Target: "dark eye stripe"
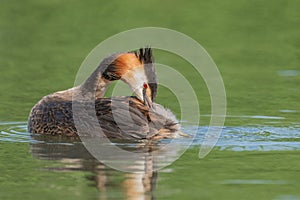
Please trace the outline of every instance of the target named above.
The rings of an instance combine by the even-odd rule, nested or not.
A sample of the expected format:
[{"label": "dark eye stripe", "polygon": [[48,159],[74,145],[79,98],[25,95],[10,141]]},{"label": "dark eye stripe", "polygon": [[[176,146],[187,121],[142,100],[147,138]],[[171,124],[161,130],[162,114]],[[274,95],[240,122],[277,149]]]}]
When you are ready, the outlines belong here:
[{"label": "dark eye stripe", "polygon": [[106,60],[108,61],[107,65],[108,65],[102,73],[102,77],[103,77],[108,80],[111,81],[119,80],[121,77],[117,72],[116,64],[115,63],[117,56],[115,55],[112,56],[108,59]]},{"label": "dark eye stripe", "polygon": [[120,80],[118,79],[122,78],[118,75],[111,72],[109,72],[106,70],[107,71],[103,72],[102,76],[106,79],[110,81]]}]

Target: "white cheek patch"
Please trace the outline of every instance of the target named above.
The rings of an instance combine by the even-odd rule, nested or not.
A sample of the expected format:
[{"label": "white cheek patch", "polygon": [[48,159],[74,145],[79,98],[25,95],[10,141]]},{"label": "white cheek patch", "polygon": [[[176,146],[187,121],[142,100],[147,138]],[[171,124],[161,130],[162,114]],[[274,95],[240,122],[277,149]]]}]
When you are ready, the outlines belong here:
[{"label": "white cheek patch", "polygon": [[142,94],[143,88],[143,84],[148,82],[147,79],[144,69],[145,68],[140,67],[136,67],[136,68],[129,71],[125,74],[123,75],[121,79],[125,81],[130,87],[135,94],[139,99],[143,100],[143,92]]},{"label": "white cheek patch", "polygon": [[140,69],[136,70],[134,70],[133,73],[133,77],[135,80],[136,85],[137,89],[139,87],[143,88],[143,84],[148,82],[144,70]]},{"label": "white cheek patch", "polygon": [[144,83],[148,83],[147,78],[143,69],[144,68],[141,68],[133,70],[133,77],[134,81],[133,81],[134,83],[133,88],[132,88],[135,93],[138,97],[139,99],[143,100],[143,87]]}]

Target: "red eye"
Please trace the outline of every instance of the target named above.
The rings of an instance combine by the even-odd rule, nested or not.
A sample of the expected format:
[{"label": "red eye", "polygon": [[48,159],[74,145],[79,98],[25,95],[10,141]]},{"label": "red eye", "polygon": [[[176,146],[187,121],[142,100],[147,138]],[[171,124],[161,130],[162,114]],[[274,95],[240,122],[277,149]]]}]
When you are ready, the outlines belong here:
[{"label": "red eye", "polygon": [[145,82],[143,85],[144,90],[145,89],[149,88],[148,87],[148,86]]}]

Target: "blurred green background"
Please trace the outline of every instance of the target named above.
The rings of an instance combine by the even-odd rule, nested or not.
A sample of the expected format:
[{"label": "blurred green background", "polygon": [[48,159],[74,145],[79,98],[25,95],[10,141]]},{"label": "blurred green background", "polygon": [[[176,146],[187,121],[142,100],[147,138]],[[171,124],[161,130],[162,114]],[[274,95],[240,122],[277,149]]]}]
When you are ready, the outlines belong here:
[{"label": "blurred green background", "polygon": [[[26,121],[31,107],[43,96],[56,91],[72,87],[74,82],[76,73],[81,63],[89,52],[99,43],[109,37],[122,31],[138,27],[155,26],[173,29],[188,35],[200,43],[208,52],[216,63],[224,79],[228,100],[228,115],[268,115],[272,116],[285,115],[278,110],[292,109],[299,110],[299,92],[300,76],[293,76],[283,77],[278,75],[279,70],[300,70],[300,27],[299,0],[254,1],[238,0],[224,1],[217,0],[207,1],[95,1],[55,0],[51,1],[39,0],[27,0],[23,1],[9,0],[1,0],[0,13],[0,64],[2,76],[0,80],[0,121]],[[162,52],[155,51],[156,62],[162,63],[184,71],[187,78],[193,83],[193,75],[185,62]],[[198,95],[202,113],[209,114],[210,108],[208,94],[204,85],[194,84],[195,90],[200,91]],[[177,105],[166,99],[165,91],[161,89],[158,94],[158,102],[169,107],[177,113]],[[288,121],[295,121],[298,116],[289,113],[286,117]],[[238,122],[227,120],[228,124],[237,124]]]},{"label": "blurred green background", "polygon": [[[224,80],[228,102],[226,126],[237,126],[237,131],[245,125],[254,125],[259,127],[265,125],[299,128],[300,92],[300,0],[276,0],[270,1],[252,0],[170,1],[140,1],[128,0],[124,1],[78,0],[0,0],[0,122],[26,122],[31,108],[41,97],[50,93],[72,87],[79,66],[90,51],[102,41],[115,34],[132,28],[152,26],[170,28],[190,36],[204,47],[216,63]],[[163,199],[297,199],[299,195],[299,151],[277,151],[273,152],[251,151],[234,152],[229,150],[220,151],[217,147],[206,159],[199,160],[197,156],[198,148],[190,149],[177,161],[160,174],[156,195]],[[71,199],[99,199],[99,192],[86,176],[92,173],[79,170],[70,172],[55,172],[62,164],[55,161],[42,161],[31,156],[31,143],[0,141],[0,199],[56,199],[60,198]],[[187,62],[166,52],[154,50],[156,62],[171,66],[181,71],[193,85],[198,94],[198,98],[202,114],[210,114],[210,105],[209,96],[204,84],[194,72]],[[178,105],[170,91],[162,87],[159,89],[157,101],[170,109],[180,116]],[[126,175],[112,170],[107,170],[113,183],[110,187],[110,197],[117,199],[121,196],[119,186]],[[1,127],[1,136],[5,135],[30,136],[24,129],[15,129],[8,123]],[[283,139],[278,138],[278,142],[297,142],[293,134],[282,132]],[[266,136],[266,144],[272,132],[264,131],[252,134]],[[246,180],[245,183],[226,182],[226,180]],[[208,124],[209,118],[203,117],[202,125]],[[280,120],[269,118],[264,116],[280,117]],[[254,184],[246,182],[254,179]],[[249,144],[257,142],[250,140]]]}]

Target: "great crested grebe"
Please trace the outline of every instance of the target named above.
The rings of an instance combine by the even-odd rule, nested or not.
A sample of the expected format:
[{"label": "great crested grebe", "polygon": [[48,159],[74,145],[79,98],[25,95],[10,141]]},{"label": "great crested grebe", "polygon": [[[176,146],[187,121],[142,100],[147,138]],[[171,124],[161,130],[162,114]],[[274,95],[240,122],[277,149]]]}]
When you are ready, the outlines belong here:
[{"label": "great crested grebe", "polygon": [[[57,92],[43,97],[32,109],[28,121],[28,132],[51,135],[59,135],[74,136],[78,135],[74,122],[72,108],[72,100],[87,102],[92,99],[98,121],[106,137],[110,138],[134,140],[153,139],[172,138],[182,134],[180,127],[176,118],[171,112],[160,105],[153,102],[155,98],[157,90],[157,80],[154,65],[153,57],[151,48],[142,48],[138,51],[121,53],[114,54],[104,59],[96,69],[84,83],[76,87],[66,90]],[[133,91],[136,97],[124,97],[126,96],[107,98],[102,98],[109,84],[113,81],[119,79],[128,84]],[[75,95],[80,93],[80,98],[76,99],[77,95]],[[117,116],[117,123],[115,120]]]}]

